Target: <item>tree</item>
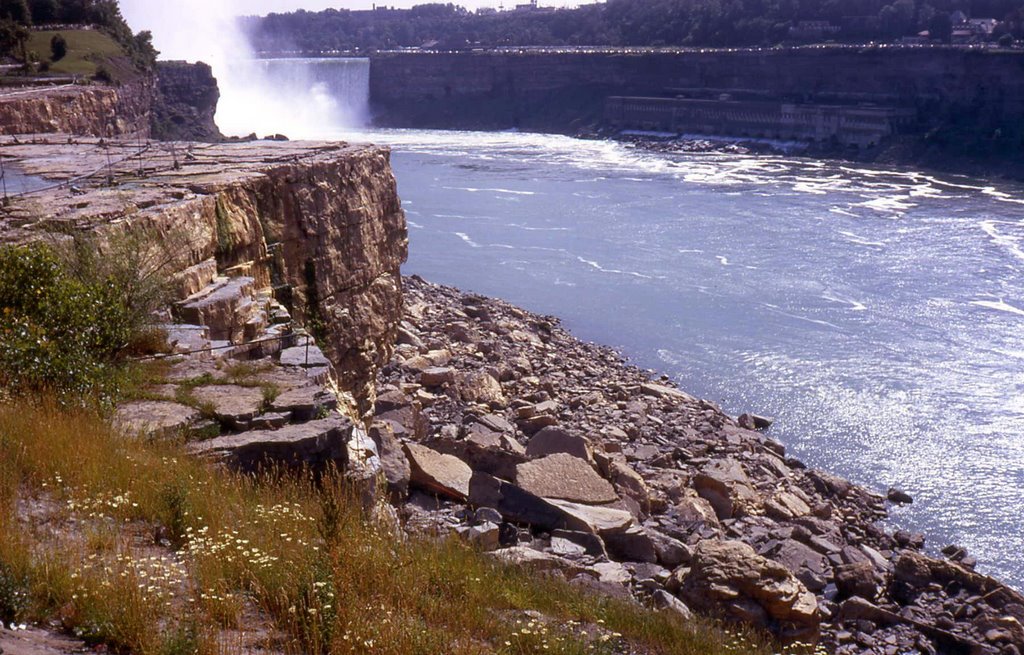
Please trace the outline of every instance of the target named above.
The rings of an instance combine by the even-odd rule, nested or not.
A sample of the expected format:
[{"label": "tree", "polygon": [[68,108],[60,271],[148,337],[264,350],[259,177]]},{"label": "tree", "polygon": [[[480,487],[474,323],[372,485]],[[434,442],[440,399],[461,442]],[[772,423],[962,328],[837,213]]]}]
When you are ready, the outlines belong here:
[{"label": "tree", "polygon": [[30,35],[26,27],[8,18],[0,19],[0,54],[10,56],[17,56],[23,61],[27,60],[26,44]]},{"label": "tree", "polygon": [[68,49],[68,45],[66,40],[62,34],[56,34],[51,40],[51,58],[53,62],[59,61],[67,55]]},{"label": "tree", "polygon": [[931,40],[937,40],[947,44],[951,41],[952,33],[952,23],[949,14],[943,11],[938,11],[931,19],[928,23],[928,28]]},{"label": "tree", "polygon": [[1002,47],[1012,47],[1014,43],[1014,39],[1011,33],[1004,33],[998,40],[998,45]]},{"label": "tree", "polygon": [[30,0],[29,3],[33,23],[38,25],[52,23],[58,20],[60,12],[60,3],[56,0]]},{"label": "tree", "polygon": [[22,25],[32,25],[32,15],[28,5],[27,0],[0,0],[0,19],[8,19]]}]

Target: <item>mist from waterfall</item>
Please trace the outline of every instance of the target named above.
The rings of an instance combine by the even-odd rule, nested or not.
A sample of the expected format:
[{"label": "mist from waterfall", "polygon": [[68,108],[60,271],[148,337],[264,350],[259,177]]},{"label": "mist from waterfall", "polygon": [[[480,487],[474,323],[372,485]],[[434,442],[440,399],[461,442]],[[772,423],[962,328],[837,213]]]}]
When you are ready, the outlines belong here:
[{"label": "mist from waterfall", "polygon": [[202,61],[211,65],[220,87],[221,97],[216,118],[219,128],[227,135],[243,136],[254,132],[259,136],[284,134],[292,138],[315,138],[365,126],[367,120],[368,62],[360,59],[258,60],[236,18],[247,10],[245,0],[181,0],[171,3],[158,3],[151,0],[122,0],[122,11],[134,30],[152,30],[155,44],[164,60]]}]

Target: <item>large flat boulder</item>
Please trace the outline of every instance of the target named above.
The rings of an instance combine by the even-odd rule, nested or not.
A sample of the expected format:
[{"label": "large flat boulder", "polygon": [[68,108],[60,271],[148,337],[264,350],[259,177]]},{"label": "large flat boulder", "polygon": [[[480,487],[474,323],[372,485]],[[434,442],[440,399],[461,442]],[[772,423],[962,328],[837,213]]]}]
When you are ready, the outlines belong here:
[{"label": "large flat boulder", "polygon": [[233,385],[210,385],[195,388],[192,392],[193,397],[200,403],[211,407],[219,422],[235,428],[243,428],[259,414],[263,412],[265,400],[263,389],[256,387],[249,387]]},{"label": "large flat boulder", "polygon": [[143,434],[156,437],[167,436],[185,429],[200,417],[200,413],[194,408],[174,402],[158,401],[134,401],[118,406],[114,423],[129,434]]},{"label": "large flat boulder", "polygon": [[636,523],[633,517],[628,511],[615,508],[585,505],[557,499],[547,499],[550,504],[562,511],[566,517],[566,528],[573,530],[580,530],[602,535],[623,532]]},{"label": "large flat boulder", "polygon": [[532,458],[539,458],[558,453],[566,453],[589,462],[593,460],[593,453],[591,444],[586,438],[580,435],[571,433],[563,428],[556,426],[550,426],[542,429],[532,436],[526,447],[526,454]]},{"label": "large flat boulder", "polygon": [[565,453],[558,453],[539,459],[523,463],[516,467],[516,483],[524,489],[538,496],[588,504],[605,504],[620,500],[611,483],[604,479],[584,460]]},{"label": "large flat boulder", "polygon": [[224,436],[190,445],[188,449],[191,454],[218,458],[235,468],[247,471],[254,471],[267,464],[283,464],[289,466],[309,466],[313,468],[321,468],[330,463],[344,464],[346,457],[346,444],[351,437],[355,428],[350,420],[339,416],[306,423],[288,425],[278,430],[259,430]]},{"label": "large flat boulder", "polygon": [[404,449],[410,465],[411,473],[410,481],[412,485],[430,493],[462,501],[467,500],[470,494],[470,481],[474,473],[466,463],[454,456],[441,453],[421,445],[412,443],[404,443]]},{"label": "large flat boulder", "polygon": [[760,556],[747,544],[736,541],[707,540],[700,543],[695,550],[689,567],[676,571],[680,596],[690,607],[764,628],[787,640],[816,640],[819,634],[820,620],[816,597],[783,565]]}]

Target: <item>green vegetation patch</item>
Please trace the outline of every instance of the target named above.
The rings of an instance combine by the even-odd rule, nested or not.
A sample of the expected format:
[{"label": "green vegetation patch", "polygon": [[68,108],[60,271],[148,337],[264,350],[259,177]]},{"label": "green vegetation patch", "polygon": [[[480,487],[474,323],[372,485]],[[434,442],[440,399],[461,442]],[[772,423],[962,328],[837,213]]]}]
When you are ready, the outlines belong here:
[{"label": "green vegetation patch", "polygon": [[53,58],[52,45],[54,37],[62,35],[67,44],[67,52],[65,56],[56,61],[51,61],[48,72],[55,75],[94,76],[101,66],[108,67],[111,59],[125,56],[124,49],[106,33],[98,30],[68,30],[64,31],[33,31],[26,46],[29,53],[35,53],[40,61],[49,61]]}]

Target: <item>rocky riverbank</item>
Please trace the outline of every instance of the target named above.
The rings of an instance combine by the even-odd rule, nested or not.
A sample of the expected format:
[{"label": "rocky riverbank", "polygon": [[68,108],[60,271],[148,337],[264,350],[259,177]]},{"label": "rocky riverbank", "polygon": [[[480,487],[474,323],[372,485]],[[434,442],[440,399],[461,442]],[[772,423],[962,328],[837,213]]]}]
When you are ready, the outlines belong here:
[{"label": "rocky riverbank", "polygon": [[557,572],[577,582],[682,612],[700,611],[762,626],[785,640],[815,641],[835,653],[983,653],[1017,655],[1024,649],[1024,596],[973,570],[973,560],[958,550],[942,560],[925,554],[922,535],[884,530],[887,498],[786,456],[784,447],[757,429],[767,422],[753,415],[732,418],[713,405],[627,364],[613,350],[575,340],[554,318],[531,314],[500,301],[468,294],[413,278],[405,280],[405,314],[394,359],[381,370],[372,434],[394,498],[409,530],[453,530],[504,559]]}]

